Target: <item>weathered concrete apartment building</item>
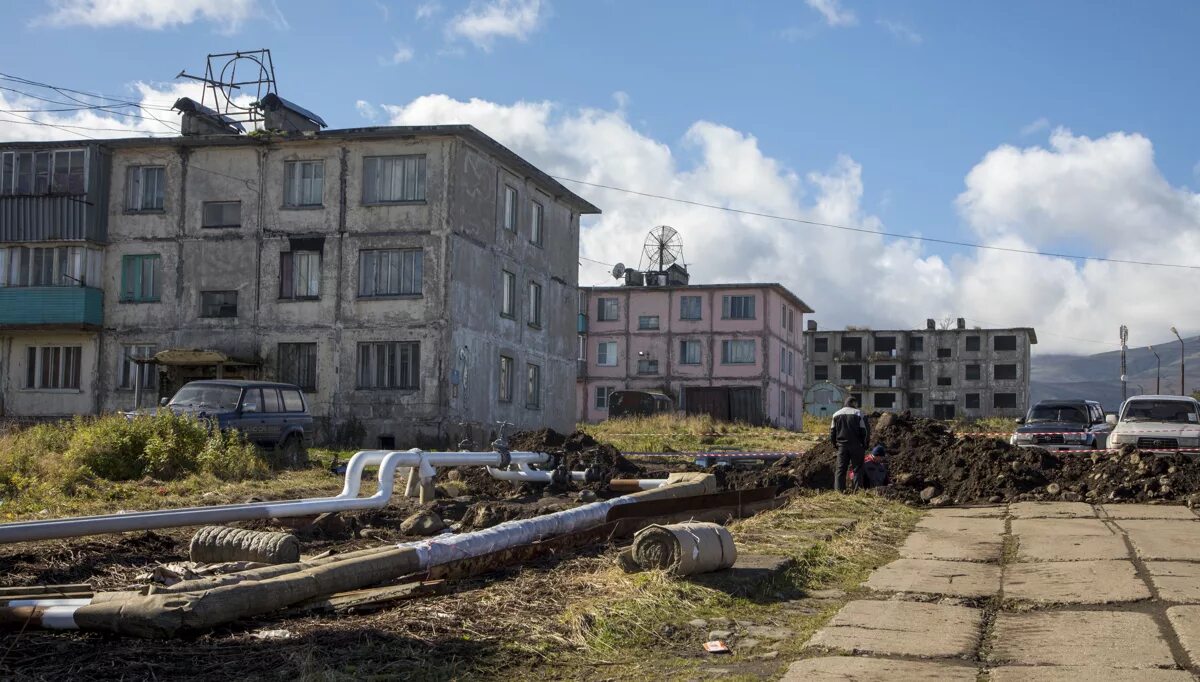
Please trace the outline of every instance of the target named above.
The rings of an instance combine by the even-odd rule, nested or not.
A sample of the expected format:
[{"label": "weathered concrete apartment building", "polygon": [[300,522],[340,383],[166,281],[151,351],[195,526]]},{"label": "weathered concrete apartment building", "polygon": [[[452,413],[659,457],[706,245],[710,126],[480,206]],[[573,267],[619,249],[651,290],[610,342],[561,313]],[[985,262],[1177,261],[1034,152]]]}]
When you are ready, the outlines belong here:
[{"label": "weathered concrete apartment building", "polygon": [[[808,411],[814,414],[829,414],[840,406],[834,397],[845,392],[858,397],[864,410],[897,411],[911,410],[915,415],[944,419],[996,416],[1022,417],[1029,408],[1031,346],[1038,341],[1033,328],[989,329],[968,328],[961,317],[953,328],[942,329],[931,319],[923,330],[820,330],[812,320],[803,335],[807,353]],[[836,387],[822,392],[822,385]]]},{"label": "weathered concrete apartment building", "polygon": [[611,287],[586,287],[580,294],[580,366],[577,400],[580,421],[597,422],[607,418],[609,396],[614,390],[631,389],[661,392],[671,397],[677,408],[692,414],[711,414],[721,419],[774,424],[783,428],[800,428],[805,377],[802,334],[803,314],[813,312],[801,299],[779,284],[689,284],[686,272],[676,269],[655,280],[655,276],[639,277],[637,284]]},{"label": "weathered concrete apartment building", "polygon": [[[599,210],[471,126],[391,127],[316,131],[281,135],[206,134],[75,143],[7,143],[0,150],[0,415],[40,417],[132,409],[138,372],[130,356],[158,360],[141,374],[145,406],[189,379],[222,376],[278,379],[299,384],[326,429],[346,429],[368,445],[456,440],[466,424],[487,432],[501,419],[522,427],[571,428],[576,362],[579,217]],[[211,127],[184,116],[184,130],[211,132]]]}]

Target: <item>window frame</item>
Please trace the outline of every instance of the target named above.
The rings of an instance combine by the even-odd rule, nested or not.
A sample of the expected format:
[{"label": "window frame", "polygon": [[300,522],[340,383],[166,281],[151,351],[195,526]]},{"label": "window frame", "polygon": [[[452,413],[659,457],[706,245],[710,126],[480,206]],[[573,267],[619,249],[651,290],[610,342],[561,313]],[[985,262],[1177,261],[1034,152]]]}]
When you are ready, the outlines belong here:
[{"label": "window frame", "polygon": [[[680,344],[679,348],[680,358],[679,364],[689,366],[698,366],[702,364],[703,360],[703,353],[702,344],[699,339],[680,339]],[[693,354],[689,351],[694,348],[694,360],[688,360]]]},{"label": "window frame", "polygon": [[543,324],[542,314],[543,300],[543,289],[541,284],[530,280],[528,289],[529,301],[529,309],[527,312],[527,325],[536,329],[541,329]]},{"label": "window frame", "polygon": [[[620,309],[618,297],[597,297],[597,322],[616,322],[620,320]],[[610,306],[612,315],[611,317],[607,316]],[[611,303],[611,306],[607,305]]]},{"label": "window frame", "polygon": [[[596,365],[600,367],[614,367],[618,366],[618,350],[616,341],[597,341]],[[606,351],[611,347],[611,354]],[[605,352],[601,351],[605,348]]]},{"label": "window frame", "polygon": [[829,336],[813,337],[813,353],[829,353]]},{"label": "window frame", "polygon": [[[124,391],[135,391],[136,375],[136,363],[129,359],[130,355],[138,358],[147,359],[151,358],[155,355],[156,344],[120,344],[121,354],[118,360],[118,374],[119,380],[116,389]],[[153,390],[157,388],[158,382],[158,372],[152,369],[143,371],[141,390]]]},{"label": "window frame", "polygon": [[[703,317],[703,297],[698,295],[684,295],[680,297],[680,308],[679,319],[682,321],[702,321]],[[694,302],[695,316],[693,317],[688,315],[689,309],[689,304]]]},{"label": "window frame", "polygon": [[[377,206],[419,204],[427,202],[428,187],[427,182],[427,156],[423,154],[405,154],[401,155],[365,155],[363,159],[361,202],[363,206]],[[385,162],[392,165],[391,172],[394,177],[396,165],[400,165],[404,170],[405,175],[401,182],[402,187],[401,198],[384,198],[381,177],[382,166]],[[415,160],[415,178],[410,182],[407,176],[408,170],[407,163],[410,159]],[[372,198],[370,195],[373,190],[379,190],[380,196]],[[407,197],[410,183],[412,186],[413,196]],[[395,185],[394,180],[389,184],[389,188]],[[374,170],[368,169],[374,163]]]},{"label": "window frame", "polygon": [[420,389],[420,341],[361,341],[356,345],[355,368],[355,390],[415,391]]},{"label": "window frame", "polygon": [[981,381],[982,373],[981,365],[972,363],[964,365],[964,381]]},{"label": "window frame", "polygon": [[[638,315],[638,331],[656,331],[660,330],[660,315]],[[650,326],[651,319],[653,322],[653,326]]]},{"label": "window frame", "polygon": [[527,363],[526,380],[526,400],[525,407],[528,409],[541,409],[541,366],[534,363]]},{"label": "window frame", "polygon": [[82,346],[32,346],[26,346],[26,383],[22,390],[39,391],[61,391],[80,392],[81,386]]},{"label": "window frame", "polygon": [[[242,200],[221,200],[219,201],[206,201],[202,202],[201,229],[225,229],[238,228],[242,227],[241,212]],[[236,206],[237,218],[237,223],[222,222],[218,224],[209,224],[209,208],[219,206]],[[222,213],[222,218],[225,217],[223,208]]]},{"label": "window frame", "polygon": [[[324,159],[316,159],[308,160],[298,159],[284,162],[284,186],[282,208],[290,210],[303,209],[316,209],[324,207]],[[308,179],[310,192],[313,186],[319,182],[319,188],[316,194],[318,203],[307,203],[303,201],[305,179],[302,174],[305,168],[320,169],[319,178],[313,177]]]},{"label": "window frame", "polygon": [[[722,296],[722,320],[757,320],[756,296],[752,294],[730,294]],[[741,305],[736,305],[739,301]]]},{"label": "window frame", "polygon": [[[722,339],[721,362],[722,365],[751,365],[756,364],[758,352],[757,349],[757,343],[755,339]],[[739,360],[735,359],[736,355],[734,351],[735,347],[743,349],[747,348],[751,348],[749,360]]]},{"label": "window frame", "polygon": [[609,400],[613,391],[617,390],[614,386],[596,386],[593,393],[595,409],[608,411],[609,407]]},{"label": "window frame", "polygon": [[513,398],[515,359],[509,356],[500,353],[498,368],[498,402],[503,403],[513,403]]},{"label": "window frame", "polygon": [[[1002,363],[993,365],[993,381],[1017,381],[1019,377],[1018,365],[1014,363]],[[1000,373],[1001,368],[1005,368],[1006,371],[1011,369],[1011,376],[1001,376]]]},{"label": "window frame", "polygon": [[819,365],[813,365],[813,381],[829,381],[829,364],[821,364]]},{"label": "window frame", "polygon": [[276,375],[281,382],[288,383],[298,386],[302,391],[313,392],[318,391],[318,377],[319,350],[317,342],[281,342],[276,344]]},{"label": "window frame", "polygon": [[[1016,352],[1019,348],[1019,343],[1016,335],[1014,333],[1009,335],[998,335],[993,337],[993,352]],[[1011,339],[1012,343],[1012,348],[1000,348],[1000,343],[1001,339],[1005,339],[1007,346],[1007,340]]]},{"label": "window frame", "polygon": [[981,409],[981,393],[966,393],[964,396],[964,409],[974,409],[976,410]]},{"label": "window frame", "polygon": [[[121,271],[120,286],[118,303],[156,303],[161,302],[161,254],[126,254],[121,256]],[[150,285],[150,291],[148,296],[145,292],[145,283],[147,270],[146,263],[149,263]],[[133,281],[128,283],[127,278],[132,276]]]},{"label": "window frame", "polygon": [[639,376],[656,376],[660,374],[659,367],[659,362],[657,358],[652,358],[646,357],[644,358],[639,358],[637,364],[636,371]]},{"label": "window frame", "polygon": [[914,336],[909,338],[909,349],[910,353],[924,353],[924,344],[925,336]]},{"label": "window frame", "polygon": [[[424,248],[408,248],[360,249],[358,259],[358,276],[357,299],[381,299],[418,298],[423,297],[424,263]],[[388,275],[386,278],[390,284],[392,268],[391,259],[399,259],[399,264],[395,271],[398,286],[395,292],[389,290],[381,292],[379,286],[386,267]],[[370,271],[372,288],[367,291],[368,270]],[[416,290],[406,290],[405,285],[416,285]],[[387,263],[382,262],[386,254]]]},{"label": "window frame", "polygon": [[502,212],[501,225],[502,229],[515,235],[518,231],[519,211],[519,194],[516,188],[508,183],[503,183]]},{"label": "window frame", "polygon": [[501,302],[499,314],[502,318],[515,319],[517,312],[515,287],[516,275],[514,273],[502,268],[501,275]]},{"label": "window frame", "polygon": [[545,212],[544,205],[540,202],[536,200],[531,200],[531,210],[530,223],[531,229],[530,242],[540,248],[544,248],[544,220]]},{"label": "window frame", "polygon": [[[291,301],[319,300],[321,287],[321,271],[322,251],[316,250],[289,250],[280,252],[279,300]],[[307,262],[315,259],[315,267],[310,261],[303,267],[299,267],[297,260]],[[304,284],[305,293],[297,293],[300,284]],[[304,272],[308,273],[309,277],[303,277]],[[308,293],[310,289],[315,289],[313,293]]]},{"label": "window frame", "polygon": [[[896,393],[892,392],[882,392],[873,394],[873,407],[887,409],[895,409],[896,405]],[[891,398],[889,404],[880,404],[879,399],[886,396]]]},{"label": "window frame", "polygon": [[953,377],[947,376],[939,376],[936,380],[936,386],[941,387],[949,386],[953,386]]},{"label": "window frame", "polygon": [[[0,196],[72,196],[87,195],[90,177],[89,161],[90,155],[88,148],[70,147],[20,150],[11,150],[0,152]],[[21,175],[23,157],[27,157],[32,167],[29,175],[29,190],[18,192],[17,188]],[[73,166],[72,159],[75,154],[83,155],[79,175],[81,187],[73,189],[71,183]],[[38,161],[40,155],[44,155],[44,172],[46,187],[45,191],[37,191]],[[61,187],[59,178],[63,175],[58,168],[60,155],[67,156],[66,188]]]},{"label": "window frame", "polygon": [[936,359],[953,359],[953,348],[937,348]]},{"label": "window frame", "polygon": [[980,352],[982,347],[981,338],[979,335],[970,335],[965,337],[964,346],[965,352]]},{"label": "window frame", "polygon": [[[134,164],[126,167],[125,208],[125,213],[144,214],[166,213],[166,186],[167,182],[166,165]],[[162,179],[155,183],[156,194],[154,198],[161,204],[146,206],[146,175],[151,172]],[[136,183],[134,179],[136,174]]]},{"label": "window frame", "polygon": [[[203,290],[199,292],[200,310],[198,317],[204,319],[238,319],[239,315],[238,304],[238,290]],[[233,315],[217,314],[206,314],[206,310],[211,310],[207,306],[214,305],[205,301],[205,295],[215,295],[218,294],[225,295],[227,299],[229,293],[233,295]],[[231,304],[226,302],[217,304],[217,310],[222,310]]]},{"label": "window frame", "polygon": [[924,364],[910,364],[908,367],[908,381],[923,382],[925,381],[924,372]]}]

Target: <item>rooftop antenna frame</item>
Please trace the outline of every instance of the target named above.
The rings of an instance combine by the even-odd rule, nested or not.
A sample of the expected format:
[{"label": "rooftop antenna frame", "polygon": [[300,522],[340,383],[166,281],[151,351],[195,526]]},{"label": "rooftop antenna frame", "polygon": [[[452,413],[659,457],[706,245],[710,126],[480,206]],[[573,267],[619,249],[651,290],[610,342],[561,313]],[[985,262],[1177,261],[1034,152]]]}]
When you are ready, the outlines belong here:
[{"label": "rooftop antenna frame", "polygon": [[[202,77],[180,72],[177,77],[199,81],[204,84],[201,103],[232,120],[245,124],[252,129],[262,122],[263,114],[255,105],[270,93],[278,95],[272,58],[269,49],[207,54],[205,73]],[[237,74],[239,63],[244,63],[257,72],[255,77],[239,80]],[[256,98],[245,106],[235,103],[236,90],[248,93],[253,92]]]}]

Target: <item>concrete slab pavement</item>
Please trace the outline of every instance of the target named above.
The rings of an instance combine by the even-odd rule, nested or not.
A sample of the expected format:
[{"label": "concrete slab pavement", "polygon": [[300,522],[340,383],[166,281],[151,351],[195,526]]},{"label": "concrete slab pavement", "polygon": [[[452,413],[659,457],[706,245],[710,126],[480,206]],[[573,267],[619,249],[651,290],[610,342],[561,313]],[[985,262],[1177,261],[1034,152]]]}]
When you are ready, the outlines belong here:
[{"label": "concrete slab pavement", "polygon": [[998,565],[952,561],[912,559],[899,559],[878,569],[872,573],[865,584],[869,589],[880,592],[911,592],[973,598],[983,598],[999,593],[1001,569]]},{"label": "concrete slab pavement", "polygon": [[1145,565],[1154,588],[1158,591],[1160,599],[1167,602],[1184,603],[1200,603],[1200,564],[1191,562],[1153,561],[1146,561]]},{"label": "concrete slab pavement", "polygon": [[987,518],[1004,518],[1007,514],[1007,507],[1002,505],[994,505],[992,506],[964,507],[955,507],[932,509],[926,512],[925,519],[948,517]]},{"label": "concrete slab pavement", "polygon": [[890,600],[860,600],[847,603],[827,625],[812,636],[806,645],[848,652],[933,658],[967,657],[973,654],[979,643],[982,610],[968,607]]},{"label": "concrete slab pavement", "polygon": [[1200,667],[1200,606],[1177,606],[1167,609],[1167,615],[1168,619],[1189,658],[1192,665]]},{"label": "concrete slab pavement", "polygon": [[1020,502],[1009,505],[1009,514],[1016,519],[1049,518],[1096,518],[1096,513],[1092,505],[1086,503],[1066,502]]},{"label": "concrete slab pavement", "polygon": [[922,682],[928,680],[939,682],[975,682],[978,676],[977,668],[968,664],[955,664],[927,661],[913,661],[844,656],[807,659],[792,663],[781,682]]},{"label": "concrete slab pavement", "polygon": [[999,562],[1003,548],[1003,537],[997,534],[959,533],[940,530],[919,529],[911,533],[900,548],[901,557],[915,559],[935,559],[955,561],[986,562]]},{"label": "concrete slab pavement", "polygon": [[1031,519],[1011,521],[1011,531],[1018,543],[1017,560],[1025,562],[1032,561],[1077,561],[1081,560],[1122,559],[1128,558],[1129,552],[1124,539],[1107,524],[1099,519]]},{"label": "concrete slab pavement", "polygon": [[990,682],[1191,682],[1194,678],[1186,671],[1157,669],[1125,670],[1091,666],[1007,666],[990,670]]},{"label": "concrete slab pavement", "polygon": [[1149,614],[1115,611],[1039,611],[1024,613],[999,613],[996,619],[992,648],[986,657],[990,664],[1005,665],[1095,666],[1118,669],[1126,668],[1139,669],[1174,666],[1174,659],[1153,618]]},{"label": "concrete slab pavement", "polygon": [[1102,516],[1114,519],[1162,519],[1185,520],[1198,520],[1196,514],[1186,506],[1178,505],[1118,504],[1120,505],[1104,505],[1100,508]]},{"label": "concrete slab pavement", "polygon": [[1118,527],[1127,533],[1139,557],[1144,560],[1165,560],[1200,561],[1200,521],[1159,520],[1146,520],[1118,520],[1114,522]]},{"label": "concrete slab pavement", "polygon": [[1131,602],[1151,599],[1151,593],[1144,581],[1139,577],[1132,560],[1110,561],[1077,561],[1030,563],[1019,563],[1008,566],[1003,579],[1004,597],[1046,604],[1101,604]]}]

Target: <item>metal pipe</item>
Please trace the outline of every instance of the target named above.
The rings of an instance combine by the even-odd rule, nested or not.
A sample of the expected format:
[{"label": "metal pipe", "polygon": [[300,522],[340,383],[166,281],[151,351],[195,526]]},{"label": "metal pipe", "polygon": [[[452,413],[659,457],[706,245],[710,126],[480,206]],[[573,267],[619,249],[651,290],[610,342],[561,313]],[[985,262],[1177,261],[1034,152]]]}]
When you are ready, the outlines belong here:
[{"label": "metal pipe", "polygon": [[[392,495],[395,472],[401,466],[432,472],[436,467],[477,465],[498,466],[504,463],[504,456],[495,452],[425,452],[415,448],[407,451],[370,450],[357,452],[348,463],[343,491],[337,496],[296,500],[197,507],[0,524],[0,543],[28,541],[184,526],[218,524],[244,520],[312,516],[328,512],[349,511],[385,507]],[[363,470],[369,466],[379,466],[379,486],[376,494],[363,498],[358,498]],[[507,459],[517,463],[546,463],[551,458],[546,453],[512,452]]]},{"label": "metal pipe", "polygon": [[[521,465],[515,470],[507,470],[488,467],[487,471],[494,479],[507,481],[535,483],[550,483],[553,479],[553,472],[532,469],[526,465]],[[609,482],[609,487],[615,490],[647,490],[657,488],[665,484],[666,479],[616,479]],[[587,474],[583,471],[572,471],[568,474],[573,482],[587,482]]]}]

